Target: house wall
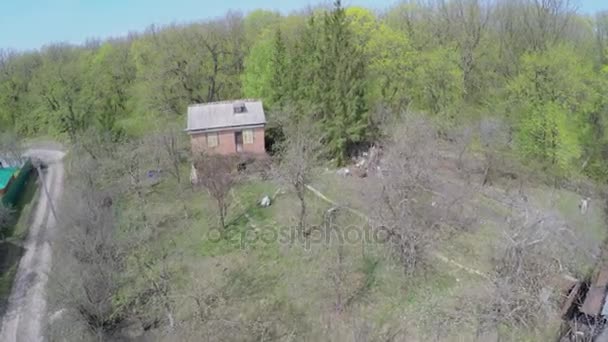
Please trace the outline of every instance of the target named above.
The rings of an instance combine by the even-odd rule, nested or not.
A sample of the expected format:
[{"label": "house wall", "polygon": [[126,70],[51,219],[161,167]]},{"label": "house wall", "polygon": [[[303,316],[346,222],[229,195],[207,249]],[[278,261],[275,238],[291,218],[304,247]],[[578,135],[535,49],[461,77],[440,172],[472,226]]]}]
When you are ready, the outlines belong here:
[{"label": "house wall", "polygon": [[248,153],[257,154],[265,154],[265,133],[264,128],[257,128],[253,129],[254,135],[253,144],[243,144],[244,152]]},{"label": "house wall", "polygon": [[[217,132],[219,145],[212,148],[207,147],[207,133],[199,133],[191,134],[191,146],[193,155],[195,156],[203,152],[212,153],[216,153],[225,155],[236,154],[235,136],[235,132],[242,131],[242,129],[231,129],[223,131]],[[265,154],[265,144],[264,127],[259,127],[257,128],[253,128],[254,134],[253,144],[243,144],[243,149],[242,153],[261,154]]]}]

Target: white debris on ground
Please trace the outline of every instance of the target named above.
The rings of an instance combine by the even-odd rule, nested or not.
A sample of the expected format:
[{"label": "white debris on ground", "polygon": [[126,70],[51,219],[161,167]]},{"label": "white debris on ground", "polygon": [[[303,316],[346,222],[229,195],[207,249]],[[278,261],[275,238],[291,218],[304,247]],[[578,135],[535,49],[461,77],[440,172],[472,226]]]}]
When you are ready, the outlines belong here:
[{"label": "white debris on ground", "polygon": [[351,172],[349,168],[344,167],[337,170],[337,175],[345,177],[351,175]]},{"label": "white debris on ground", "polygon": [[54,312],[54,313],[50,315],[49,319],[49,323],[52,323],[58,319],[62,317],[66,310],[64,309],[60,309]]},{"label": "white debris on ground", "polygon": [[198,184],[198,173],[194,165],[191,165],[190,179],[191,183],[191,184],[196,185]]},{"label": "white debris on ground", "polygon": [[582,198],[579,204],[580,213],[583,215],[585,215],[588,209],[590,198],[588,197],[584,198]]},{"label": "white debris on ground", "polygon": [[265,195],[260,202],[260,205],[263,207],[269,207],[271,204],[271,200],[269,196]]},{"label": "white debris on ground", "polygon": [[326,167],[325,172],[334,172],[338,175],[343,177],[356,176],[363,179],[369,175],[375,175],[382,176],[382,170],[380,166],[381,149],[376,146],[371,146],[369,150],[351,158],[351,162],[350,166],[340,168],[334,171]]}]

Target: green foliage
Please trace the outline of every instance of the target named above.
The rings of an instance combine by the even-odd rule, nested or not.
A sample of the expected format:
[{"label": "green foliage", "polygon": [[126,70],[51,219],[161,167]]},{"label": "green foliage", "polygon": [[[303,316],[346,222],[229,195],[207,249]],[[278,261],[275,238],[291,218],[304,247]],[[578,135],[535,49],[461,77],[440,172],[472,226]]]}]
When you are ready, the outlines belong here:
[{"label": "green foliage", "polygon": [[265,31],[263,35],[252,48],[248,56],[245,60],[245,70],[243,76],[243,91],[246,98],[258,98],[263,100],[265,107],[270,108],[276,105],[283,107],[288,96],[294,90],[287,88],[294,84],[290,84],[288,71],[288,59],[286,46],[281,29],[277,28],[272,36],[271,31]]},{"label": "green foliage", "polygon": [[[35,115],[50,125],[51,133],[58,135],[63,135],[75,141],[76,137],[93,120],[94,108],[94,95],[93,91],[94,83],[87,80],[88,71],[91,64],[92,52],[88,51],[82,53],[76,48],[65,45],[51,45],[45,49],[42,59],[42,63],[32,80],[32,89],[38,96],[35,101]],[[37,132],[41,127],[32,127],[27,130]],[[32,125],[39,125],[41,122],[28,122]]]},{"label": "green foliage", "polygon": [[369,125],[366,100],[366,60],[364,52],[358,45],[349,20],[342,5],[338,2],[333,10],[320,16],[311,16],[299,39],[294,43],[292,52],[287,52],[287,45],[283,38],[281,31],[277,31],[274,41],[271,62],[273,66],[273,72],[271,76],[271,85],[272,91],[269,97],[270,103],[283,107],[288,104],[293,105],[297,108],[294,119],[301,115],[310,115],[319,124],[330,156],[335,158],[338,165],[345,162],[349,148],[367,139],[367,129]]},{"label": "green foliage", "polygon": [[597,111],[599,95],[593,82],[593,69],[591,64],[578,55],[568,46],[558,46],[545,51],[527,54],[522,57],[521,73],[509,84],[510,95],[515,107],[514,119],[518,128],[518,145],[525,158],[531,157],[555,165],[562,170],[572,169],[576,161],[582,156],[583,146],[596,143],[587,139],[588,130],[592,128],[591,115]]},{"label": "green foliage", "polygon": [[537,53],[530,53],[522,56],[520,74],[508,85],[513,98],[522,102],[537,104],[552,102],[558,103],[571,112],[582,113],[593,111],[596,104],[595,99],[598,95],[592,84],[594,78],[592,64],[576,53],[572,46],[566,45],[562,45]]},{"label": "green foliage", "polygon": [[[608,167],[607,100],[604,94],[608,78],[608,15],[599,12],[594,18],[577,14],[567,5],[550,8],[553,3],[542,3],[540,12],[531,1],[488,3],[476,1],[451,0],[432,2],[406,2],[388,9],[382,16],[362,7],[343,8],[339,1],[330,10],[322,7],[285,16],[273,11],[255,10],[244,16],[230,11],[224,18],[184,25],[150,28],[141,34],[82,46],[55,43],[38,51],[19,53],[0,50],[0,128],[29,136],[46,135],[74,141],[94,128],[115,137],[144,134],[156,125],[181,122],[189,104],[246,97],[262,99],[269,113],[269,126],[280,132],[282,121],[307,116],[319,126],[329,156],[341,165],[356,148],[371,142],[379,135],[376,125],[409,109],[429,113],[445,128],[488,115],[503,118],[520,156],[553,165],[564,171],[583,172],[595,178],[606,179],[604,169]],[[386,109],[387,115],[375,115],[377,107]]]},{"label": "green foliage", "polygon": [[33,95],[30,90],[30,83],[33,77],[34,72],[40,65],[40,57],[38,53],[29,53],[21,55],[17,55],[13,53],[3,53],[0,50],[0,127],[14,127],[18,129],[23,119],[22,115],[28,116],[32,114],[28,112]]},{"label": "green foliage", "polygon": [[557,166],[563,170],[567,170],[572,164],[576,160],[580,157],[581,151],[576,130],[574,130],[565,110],[560,105],[551,102],[546,104],[531,108],[527,116],[523,118],[519,128],[518,136],[518,145],[524,158],[531,158],[545,161]]},{"label": "green foliage", "polygon": [[274,47],[274,41],[267,36],[257,41],[255,45],[251,49],[249,54],[245,60],[245,71],[242,78],[244,95],[248,98],[258,98],[266,100],[266,105],[270,105],[271,94],[273,88],[271,83],[274,75],[274,65],[273,61]]},{"label": "green foliage", "polygon": [[255,272],[250,268],[240,268],[235,270],[230,271],[227,275],[226,287],[224,288],[224,292],[227,297],[236,299],[249,298],[254,298],[267,291],[271,290],[277,284],[278,280],[274,275],[259,274],[259,272]]},{"label": "green foliage", "polygon": [[367,63],[365,56],[356,42],[350,27],[350,23],[338,0],[332,12],[325,15],[322,27],[322,39],[319,43],[319,53],[320,61],[318,70],[320,83],[318,88],[319,114],[324,130],[325,137],[330,155],[336,158],[336,162],[339,166],[346,161],[348,149],[354,144],[359,143],[365,140],[369,123],[365,98],[366,87],[365,80]]},{"label": "green foliage", "polygon": [[367,76],[368,94],[367,94],[369,105],[382,104],[389,105],[398,113],[411,102],[411,92],[414,62],[414,53],[407,36],[391,28],[376,18],[371,11],[356,7],[352,7],[346,10],[352,30],[359,45],[363,47],[365,58],[369,63],[369,68]]},{"label": "green foliage", "polygon": [[447,48],[439,48],[420,54],[416,63],[416,68],[414,72],[415,83],[413,96],[416,107],[423,109],[427,109],[436,114],[456,105],[461,101],[463,94],[462,72],[458,67],[456,54],[451,50]]},{"label": "green foliage", "polygon": [[281,15],[277,12],[259,9],[257,9],[247,14],[243,21],[243,24],[246,37],[248,43],[253,45],[261,38],[265,35],[267,31],[271,30],[281,22]]},{"label": "green foliage", "polygon": [[95,93],[94,102],[96,108],[95,112],[98,113],[96,124],[104,131],[112,132],[117,130],[117,121],[126,116],[130,111],[131,104],[129,90],[135,78],[135,68],[131,61],[129,46],[125,43],[119,44],[114,44],[104,43],[92,58],[89,77],[96,79],[94,93]]},{"label": "green foliage", "polygon": [[275,38],[273,42],[273,46],[272,55],[270,60],[272,64],[272,74],[270,80],[270,87],[269,106],[276,104],[280,106],[285,105],[284,89],[290,85],[288,71],[288,59],[285,42],[280,27],[276,32]]},{"label": "green foliage", "polygon": [[150,111],[158,115],[167,115],[171,116],[184,114],[189,104],[216,101],[227,98],[235,98],[240,96],[240,73],[243,61],[243,38],[234,34],[237,27],[225,26],[218,22],[193,25],[185,27],[171,27],[159,32],[155,31],[132,44],[131,50],[136,68],[136,85],[135,90],[138,100],[138,108],[144,112]]}]

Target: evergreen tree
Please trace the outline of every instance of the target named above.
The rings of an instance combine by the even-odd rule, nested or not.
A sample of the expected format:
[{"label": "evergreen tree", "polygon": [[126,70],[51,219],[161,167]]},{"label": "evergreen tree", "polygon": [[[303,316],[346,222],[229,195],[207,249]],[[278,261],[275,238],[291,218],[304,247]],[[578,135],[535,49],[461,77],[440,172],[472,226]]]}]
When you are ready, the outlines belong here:
[{"label": "evergreen tree", "polygon": [[369,123],[365,97],[365,91],[366,63],[363,52],[356,42],[344,9],[341,4],[340,0],[336,0],[333,11],[325,15],[322,30],[322,40],[319,45],[320,49],[319,85],[317,90],[320,109],[318,113],[330,155],[335,158],[338,165],[345,163],[349,149],[355,145],[365,140]]},{"label": "evergreen tree", "polygon": [[271,88],[270,103],[278,105],[282,107],[285,103],[285,99],[288,95],[289,90],[287,87],[288,83],[286,46],[280,28],[277,28],[273,46],[273,52],[271,60],[273,68],[270,84]]},{"label": "evergreen tree", "polygon": [[296,41],[295,50],[293,57],[290,64],[290,83],[289,87],[291,95],[291,101],[295,103],[299,109],[297,113],[308,112],[317,112],[319,109],[319,86],[323,80],[323,76],[320,70],[319,31],[319,26],[314,15],[311,15],[302,33],[301,38]]}]

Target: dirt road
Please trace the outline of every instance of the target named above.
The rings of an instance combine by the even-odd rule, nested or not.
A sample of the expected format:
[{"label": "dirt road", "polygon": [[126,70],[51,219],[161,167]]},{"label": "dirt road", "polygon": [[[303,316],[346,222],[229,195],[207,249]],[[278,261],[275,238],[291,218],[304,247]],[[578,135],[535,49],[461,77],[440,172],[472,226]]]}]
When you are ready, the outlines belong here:
[{"label": "dirt road", "polygon": [[[0,334],[0,342],[30,342],[43,341],[43,331],[46,320],[46,286],[51,265],[51,250],[49,242],[51,237],[55,230],[55,218],[52,212],[47,195],[44,189],[40,189],[38,203],[35,209],[32,224],[29,229],[28,236],[24,246],[25,252],[20,261],[9,300],[7,312],[3,318]],[[49,166],[43,176],[50,197],[53,203],[57,203],[62,192],[64,172],[62,160],[64,153],[58,150],[44,149],[29,149],[26,154],[44,161]]]}]

